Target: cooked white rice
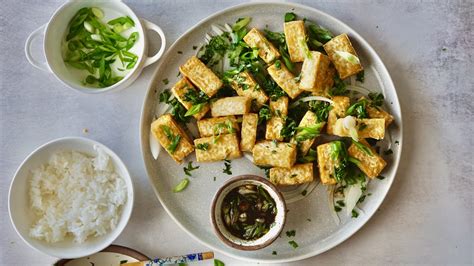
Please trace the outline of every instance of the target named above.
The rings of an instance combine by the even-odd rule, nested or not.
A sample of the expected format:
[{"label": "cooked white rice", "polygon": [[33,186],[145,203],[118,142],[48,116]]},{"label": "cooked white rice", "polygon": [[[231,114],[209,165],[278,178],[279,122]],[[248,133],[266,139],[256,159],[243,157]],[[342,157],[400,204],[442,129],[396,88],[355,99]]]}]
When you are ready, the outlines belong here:
[{"label": "cooked white rice", "polygon": [[31,237],[52,243],[61,241],[70,236],[77,242],[81,243],[90,237],[101,236],[117,226],[123,207],[127,199],[127,190],[125,182],[116,172],[109,156],[101,149],[97,149],[98,153],[97,157],[93,157],[77,152],[62,152],[54,154],[50,159],[48,163],[32,171],[32,175],[29,194],[33,210],[37,217],[30,230]]}]

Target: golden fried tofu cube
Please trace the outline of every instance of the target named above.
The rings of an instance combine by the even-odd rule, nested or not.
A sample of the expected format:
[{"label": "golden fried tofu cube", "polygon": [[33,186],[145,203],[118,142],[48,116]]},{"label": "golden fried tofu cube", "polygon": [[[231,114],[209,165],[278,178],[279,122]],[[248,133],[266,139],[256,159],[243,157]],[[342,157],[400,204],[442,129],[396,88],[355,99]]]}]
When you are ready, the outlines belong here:
[{"label": "golden fried tofu cube", "polygon": [[331,99],[333,100],[332,108],[329,112],[328,114],[327,133],[330,134],[334,134],[333,131],[334,126],[337,120],[337,119],[342,118],[346,116],[346,111],[350,106],[350,98],[345,96],[335,96]]},{"label": "golden fried tofu cube", "polygon": [[[194,105],[190,102],[185,100],[185,96],[188,92],[193,90],[197,92],[197,90],[191,83],[187,78],[183,78],[177,82],[172,88],[171,90],[173,94],[184,107],[188,110]],[[210,109],[209,104],[206,103],[199,112],[194,115],[193,116],[198,120],[205,116],[205,115],[209,110]]]},{"label": "golden fried tofu cube", "polygon": [[270,140],[278,140],[282,142],[283,138],[280,133],[285,124],[285,120],[287,116],[288,112],[288,104],[289,100],[288,97],[281,97],[275,101],[271,100],[269,105],[272,116],[266,123],[266,130],[265,139]]},{"label": "golden fried tofu cube", "polygon": [[238,74],[234,78],[231,83],[232,88],[236,91],[239,96],[246,96],[250,98],[256,102],[258,108],[263,105],[268,101],[268,97],[258,83],[254,79],[248,71],[245,71]]},{"label": "golden fried tofu cube", "polygon": [[198,162],[206,162],[221,161],[225,159],[233,159],[241,157],[242,155],[239,148],[239,143],[236,133],[232,134],[228,134],[216,136],[200,138],[193,141],[196,147],[203,146],[207,148],[196,148],[196,158]]},{"label": "golden fried tofu cube", "polygon": [[251,105],[251,98],[244,96],[235,96],[233,97],[229,97],[221,98],[211,103],[211,115],[214,117],[233,115],[241,115],[246,114],[250,111]]},{"label": "golden fried tofu cube", "polygon": [[202,62],[195,56],[192,56],[185,64],[179,67],[180,72],[192,82],[196,86],[210,97],[214,96],[217,92],[223,85],[222,81]]},{"label": "golden fried tofu cube", "polygon": [[245,43],[252,48],[258,48],[258,54],[260,58],[267,63],[271,63],[276,59],[280,57],[280,53],[278,51],[263,35],[260,31],[253,27],[243,38]]},{"label": "golden fried tofu cube", "polygon": [[293,99],[303,92],[303,90],[299,88],[299,85],[295,77],[286,67],[283,63],[278,61],[266,69],[272,78],[278,85],[280,87],[289,95],[289,97]]},{"label": "golden fried tofu cube", "polygon": [[339,159],[331,157],[332,151],[332,143],[330,142],[317,146],[317,157],[321,183],[327,185],[331,185],[336,184],[336,180],[334,177],[335,167],[339,165]]},{"label": "golden fried tofu cube", "polygon": [[380,174],[386,165],[386,163],[381,156],[379,156],[373,148],[368,144],[366,140],[361,139],[357,145],[353,143],[348,150],[348,154],[361,162],[356,165],[370,178],[374,178],[380,175]]},{"label": "golden fried tofu cube", "polygon": [[298,164],[289,169],[287,168],[283,168],[279,167],[271,168],[269,174],[270,182],[278,186],[298,185],[300,184],[312,182],[314,178],[313,171],[313,163],[308,163],[304,164]]},{"label": "golden fried tofu cube", "polygon": [[[312,56],[307,57],[304,61],[301,72],[301,77],[299,85],[299,88],[306,91],[310,91],[319,94],[317,95],[325,96],[327,93],[328,87],[327,77],[326,77],[329,73],[330,60],[327,56],[319,52],[311,51],[310,54]],[[331,81],[333,78],[331,76]]]},{"label": "golden fried tofu cube", "polygon": [[[154,137],[158,140],[161,145],[170,155],[177,163],[181,163],[184,158],[195,150],[191,139],[181,127],[173,118],[171,114],[165,114],[161,116],[151,124],[151,130]],[[170,150],[174,140],[178,135],[180,138],[178,143],[174,150]]]},{"label": "golden fried tofu cube", "polygon": [[373,107],[368,105],[366,109],[367,109],[368,116],[371,118],[381,118],[385,119],[385,127],[387,127],[392,123],[394,119],[393,116],[381,108],[379,107]]},{"label": "golden fried tofu cube", "polygon": [[[312,111],[307,111],[301,120],[298,126],[298,127],[302,128],[303,127],[309,127],[314,126],[318,123],[318,119],[315,113],[311,112]],[[299,143],[299,150],[302,155],[306,155],[306,154],[309,150],[313,144],[316,138],[312,138],[303,141]],[[291,142],[296,144],[297,142],[294,136],[291,141]]]},{"label": "golden fried tofu cube", "polygon": [[197,122],[198,129],[201,137],[205,137],[217,135],[221,134],[236,133],[239,129],[239,125],[235,116],[226,116],[224,117],[210,118],[199,120]]},{"label": "golden fried tofu cube", "polygon": [[255,144],[253,151],[254,164],[261,166],[271,166],[276,167],[291,168],[294,164],[296,160],[296,156],[297,152],[296,145],[291,143],[286,143],[274,141],[262,141]]},{"label": "golden fried tofu cube", "polygon": [[241,151],[247,151],[251,152],[256,142],[257,131],[258,121],[258,115],[253,113],[243,115],[242,122],[241,138],[240,147]]},{"label": "golden fried tofu cube", "polygon": [[[358,137],[359,139],[364,138],[383,139],[385,135],[385,119],[381,118],[361,119],[356,118],[356,126]],[[333,131],[333,134],[338,136],[345,137],[350,137],[350,130],[344,126],[343,118],[341,118],[336,120]]]},{"label": "golden fried tofu cube", "polygon": [[307,35],[306,36],[304,21],[301,20],[297,21],[293,21],[284,23],[284,32],[290,58],[292,62],[303,62],[309,51],[306,41]]},{"label": "golden fried tofu cube", "polygon": [[350,41],[348,36],[344,33],[335,37],[329,41],[323,46],[330,59],[335,66],[338,72],[341,79],[344,79],[357,73],[363,70],[363,68],[361,64],[358,56]]}]

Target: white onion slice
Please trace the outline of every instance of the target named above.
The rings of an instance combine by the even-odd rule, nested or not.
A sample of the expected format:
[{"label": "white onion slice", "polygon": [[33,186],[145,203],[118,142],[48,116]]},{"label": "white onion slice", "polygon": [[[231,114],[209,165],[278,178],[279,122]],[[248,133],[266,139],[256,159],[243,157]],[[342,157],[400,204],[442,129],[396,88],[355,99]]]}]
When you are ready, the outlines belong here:
[{"label": "white onion slice", "polygon": [[304,97],[295,102],[290,105],[290,108],[292,108],[298,105],[302,102],[306,102],[315,100],[319,101],[323,101],[328,102],[332,104],[333,104],[333,101],[330,99],[325,97],[319,96],[307,96],[309,97]]},{"label": "white onion slice", "polygon": [[358,132],[356,128],[356,119],[352,116],[345,116],[347,117],[343,118],[343,126],[349,131],[351,138],[355,140],[355,141],[359,141]]},{"label": "white onion slice", "polygon": [[211,25],[212,32],[213,31],[218,35],[222,35],[224,33],[222,29],[217,25],[213,24],[215,25]]},{"label": "white onion slice", "polygon": [[349,186],[345,189],[345,197],[346,213],[347,215],[351,215],[352,211],[356,205],[359,199],[362,195],[361,185],[362,184],[359,183]]},{"label": "white onion slice", "polygon": [[157,105],[155,113],[158,117],[161,116],[167,112],[171,109],[171,106],[167,104],[163,103],[158,103],[158,105]]},{"label": "white onion slice", "polygon": [[224,26],[227,32],[232,32],[233,31],[231,26],[227,23],[225,24],[224,25]]},{"label": "white onion slice", "polygon": [[348,85],[347,84],[346,89],[350,91],[354,91],[364,95],[367,95],[372,92],[371,91],[363,87],[354,85]]},{"label": "white onion slice", "polygon": [[152,155],[155,160],[158,158],[161,148],[161,147],[156,139],[153,135],[150,129],[150,136],[149,134],[150,144],[150,148]]},{"label": "white onion slice", "polygon": [[334,207],[334,194],[335,186],[333,185],[329,186],[328,187],[328,199],[329,209],[334,221],[336,225],[338,225],[340,224],[340,220],[338,215]]}]

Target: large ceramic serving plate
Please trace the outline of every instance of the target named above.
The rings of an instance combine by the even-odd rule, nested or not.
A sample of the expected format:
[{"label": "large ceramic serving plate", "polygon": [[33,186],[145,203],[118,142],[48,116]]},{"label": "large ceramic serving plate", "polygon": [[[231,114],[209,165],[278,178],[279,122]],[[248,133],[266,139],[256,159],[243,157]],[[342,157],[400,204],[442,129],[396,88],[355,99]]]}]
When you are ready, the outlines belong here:
[{"label": "large ceramic serving plate", "polygon": [[[402,145],[402,118],[396,91],[387,70],[371,46],[358,34],[347,25],[323,12],[305,6],[288,3],[265,3],[244,4],[221,11],[203,20],[180,37],[170,48],[157,67],[144,102],[141,121],[141,143],[143,156],[150,181],[158,198],[168,213],[176,223],[197,240],[213,249],[239,259],[258,262],[285,262],[298,260],[319,254],[339,244],[356,232],[370,219],[384,199],[395,177]],[[178,67],[197,52],[191,48],[203,43],[205,34],[210,31],[213,24],[221,25],[227,23],[232,24],[240,17],[249,16],[253,19],[250,25],[262,29],[267,25],[272,31],[282,31],[284,14],[291,11],[300,16],[316,22],[336,34],[348,33],[358,53],[365,70],[365,87],[375,91],[381,91],[385,95],[388,111],[394,116],[396,123],[390,127],[389,142],[396,143],[392,145],[393,155],[386,157],[388,165],[382,174],[387,178],[383,180],[375,179],[369,183],[368,191],[373,194],[360,205],[362,211],[358,218],[354,219],[341,214],[341,223],[336,225],[329,209],[326,187],[320,184],[314,183],[308,187],[292,188],[284,193],[289,211],[284,232],[288,230],[296,230],[296,236],[290,239],[284,234],[268,247],[261,250],[249,252],[233,249],[222,243],[214,233],[210,220],[210,207],[212,198],[220,186],[232,176],[223,174],[224,162],[200,163],[200,168],[192,172],[191,182],[185,191],[173,194],[172,189],[184,176],[183,165],[177,165],[166,152],[160,152],[157,161],[153,158],[150,147],[150,124],[155,119],[157,110],[162,109],[156,98],[163,89],[171,87],[177,80]],[[232,175],[252,174],[264,175],[263,171],[255,166],[246,157],[232,161]],[[296,241],[300,247],[294,249],[288,244],[289,239]],[[300,192],[305,188],[311,192],[302,197]],[[193,154],[186,160],[196,162]],[[163,85],[163,79],[169,79],[169,85]],[[274,250],[278,255],[271,255]]]}]

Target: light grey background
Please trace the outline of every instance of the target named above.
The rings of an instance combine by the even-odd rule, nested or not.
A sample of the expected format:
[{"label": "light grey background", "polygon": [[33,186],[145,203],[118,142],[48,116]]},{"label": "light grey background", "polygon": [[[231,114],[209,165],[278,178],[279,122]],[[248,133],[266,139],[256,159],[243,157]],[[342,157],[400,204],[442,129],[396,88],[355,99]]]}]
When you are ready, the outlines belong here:
[{"label": "light grey background", "polygon": [[[392,188],[378,212],[359,232],[339,246],[321,255],[293,264],[298,265],[371,264],[473,264],[473,136],[474,89],[473,84],[473,29],[474,1],[298,1],[333,15],[349,25],[364,37],[378,53],[390,72],[399,95],[404,119],[404,146],[399,171]],[[131,87],[119,93],[107,95],[84,95],[66,88],[51,75],[34,68],[26,61],[23,49],[28,34],[48,20],[61,1],[9,1],[0,3],[0,227],[0,265],[46,265],[56,260],[33,250],[21,241],[10,224],[7,207],[8,188],[15,170],[21,162],[34,148],[52,139],[67,136],[84,136],[100,141],[114,150],[130,168],[136,188],[136,204],[130,223],[115,243],[135,248],[151,256],[167,256],[209,250],[185,234],[170,218],[155,197],[146,177],[139,146],[139,121],[142,101],[154,67],[149,67]],[[164,1],[127,1],[137,15],[157,24],[163,28],[170,45],[179,35],[205,17],[224,8],[237,4],[237,1],[191,1],[168,0]],[[215,255],[229,266],[243,263],[219,254]],[[86,128],[90,131],[86,134],[82,131]]]}]

